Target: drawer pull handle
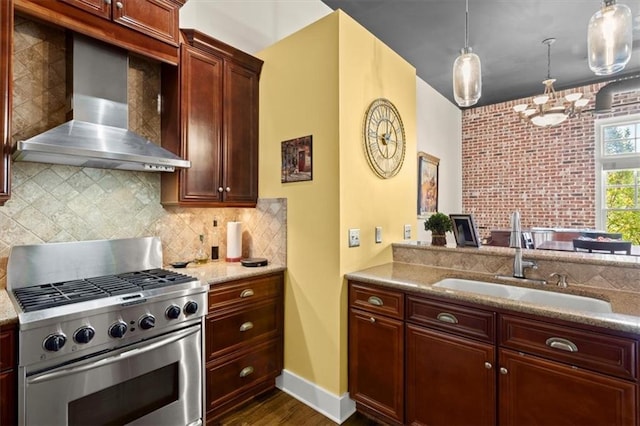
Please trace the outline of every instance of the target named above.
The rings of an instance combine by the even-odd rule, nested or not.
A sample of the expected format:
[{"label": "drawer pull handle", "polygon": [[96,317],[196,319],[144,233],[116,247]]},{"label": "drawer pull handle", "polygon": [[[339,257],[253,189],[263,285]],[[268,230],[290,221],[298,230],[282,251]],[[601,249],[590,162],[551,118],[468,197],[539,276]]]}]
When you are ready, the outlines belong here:
[{"label": "drawer pull handle", "polygon": [[246,377],[250,375],[254,372],[254,368],[252,366],[248,366],[248,367],[243,368],[240,373],[239,376],[242,378]]},{"label": "drawer pull handle", "polygon": [[382,306],[384,305],[383,300],[376,296],[370,296],[368,299],[368,303],[375,306]]},{"label": "drawer pull handle", "polygon": [[546,345],[552,348],[561,350],[569,352],[578,352],[578,347],[574,343],[569,340],[563,338],[553,337],[546,340]]},{"label": "drawer pull handle", "polygon": [[492,368],[492,364],[488,362],[485,362],[484,365],[486,369],[490,369]]},{"label": "drawer pull handle", "polygon": [[254,291],[251,289],[246,289],[242,291],[240,295],[240,298],[245,298],[250,297],[254,295]]},{"label": "drawer pull handle", "polygon": [[502,367],[501,367],[499,371],[500,371],[500,374],[505,375],[509,374],[508,373],[508,370],[506,368]]},{"label": "drawer pull handle", "polygon": [[377,320],[373,317],[370,317],[369,320],[371,323],[375,323],[376,321]]},{"label": "drawer pull handle", "polygon": [[252,322],[246,322],[242,324],[239,329],[240,332],[244,332],[252,329],[254,326]]},{"label": "drawer pull handle", "polygon": [[438,314],[437,317],[438,320],[444,322],[453,324],[457,324],[458,320],[455,315],[448,313],[443,312]]}]

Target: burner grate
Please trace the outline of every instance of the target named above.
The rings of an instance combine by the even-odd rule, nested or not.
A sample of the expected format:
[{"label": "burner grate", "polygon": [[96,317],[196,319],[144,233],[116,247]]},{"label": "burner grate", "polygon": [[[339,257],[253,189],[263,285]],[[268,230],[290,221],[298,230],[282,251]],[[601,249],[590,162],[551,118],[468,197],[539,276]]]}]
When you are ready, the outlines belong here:
[{"label": "burner grate", "polygon": [[139,291],[170,286],[197,280],[193,277],[161,269],[153,269],[143,271],[124,273],[124,274],[104,276],[36,286],[18,288],[13,290],[14,295],[24,311],[28,312],[85,301],[123,294],[133,293]]}]

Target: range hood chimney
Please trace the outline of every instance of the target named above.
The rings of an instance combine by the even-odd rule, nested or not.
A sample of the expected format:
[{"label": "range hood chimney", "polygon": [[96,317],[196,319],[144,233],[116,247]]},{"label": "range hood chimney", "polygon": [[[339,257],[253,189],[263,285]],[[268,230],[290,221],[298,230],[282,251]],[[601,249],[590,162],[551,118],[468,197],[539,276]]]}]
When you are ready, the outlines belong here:
[{"label": "range hood chimney", "polygon": [[13,155],[14,161],[26,161],[87,167],[140,171],[164,171],[171,172],[178,168],[189,168],[191,163],[128,129],[127,81],[128,65],[128,56],[126,51],[74,34],[73,39],[73,93],[72,100],[73,116],[72,120],[29,139],[17,142]]}]

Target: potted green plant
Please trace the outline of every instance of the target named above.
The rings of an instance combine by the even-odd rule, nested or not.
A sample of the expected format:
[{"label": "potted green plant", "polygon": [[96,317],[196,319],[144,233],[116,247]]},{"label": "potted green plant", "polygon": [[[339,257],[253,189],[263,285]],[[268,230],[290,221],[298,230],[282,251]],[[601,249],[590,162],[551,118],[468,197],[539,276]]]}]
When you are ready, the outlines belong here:
[{"label": "potted green plant", "polygon": [[424,224],[426,231],[431,231],[432,235],[432,245],[441,246],[446,245],[446,232],[452,232],[452,222],[449,216],[443,213],[437,212],[428,217]]}]

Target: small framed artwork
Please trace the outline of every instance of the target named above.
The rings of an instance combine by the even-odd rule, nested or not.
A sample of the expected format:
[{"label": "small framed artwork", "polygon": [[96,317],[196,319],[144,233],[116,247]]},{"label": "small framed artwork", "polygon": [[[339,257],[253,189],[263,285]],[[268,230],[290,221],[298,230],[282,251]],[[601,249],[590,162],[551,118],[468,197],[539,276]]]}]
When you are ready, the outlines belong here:
[{"label": "small framed artwork", "polygon": [[418,189],[417,204],[418,216],[422,218],[430,214],[438,211],[439,160],[438,158],[420,151],[418,154]]},{"label": "small framed artwork", "polygon": [[312,146],[312,135],[311,135],[281,142],[281,155],[282,159],[281,172],[281,183],[307,181],[312,180],[313,163]]},{"label": "small framed artwork", "polygon": [[480,247],[481,242],[478,231],[473,218],[472,214],[449,214],[453,224],[453,232],[458,246],[465,246]]}]

